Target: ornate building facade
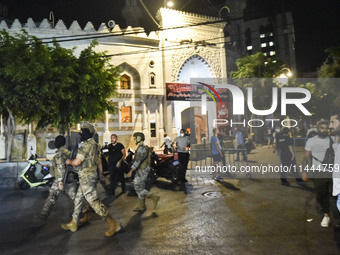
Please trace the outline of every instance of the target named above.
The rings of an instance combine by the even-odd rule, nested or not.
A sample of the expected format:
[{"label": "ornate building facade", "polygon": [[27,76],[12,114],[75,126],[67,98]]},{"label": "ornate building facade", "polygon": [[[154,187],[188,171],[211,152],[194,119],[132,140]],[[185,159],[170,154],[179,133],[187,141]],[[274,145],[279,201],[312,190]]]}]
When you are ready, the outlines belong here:
[{"label": "ornate building facade", "polygon": [[[113,132],[118,135],[120,141],[127,147],[133,146],[131,137],[134,132],[141,131],[146,135],[146,143],[157,148],[163,143],[163,136],[165,132],[174,139],[183,125],[181,113],[191,107],[188,102],[168,101],[166,97],[166,83],[184,82],[189,83],[191,78],[226,78],[225,38],[223,31],[224,23],[216,23],[217,18],[188,13],[163,8],[158,11],[158,17],[162,28],[147,35],[141,27],[129,27],[123,30],[117,24],[111,30],[103,23],[97,31],[90,22],[82,29],[75,20],[68,29],[60,19],[56,24],[51,24],[47,20],[37,23],[30,19],[23,25],[17,19],[9,26],[4,20],[0,24],[0,29],[6,29],[12,34],[24,29],[30,34],[42,38],[72,38],[77,40],[64,40],[60,42],[61,46],[67,48],[76,48],[76,54],[89,45],[92,39],[92,35],[96,35],[98,44],[94,50],[105,51],[112,56],[111,63],[121,69],[121,77],[117,96],[111,99],[121,111],[114,115],[107,113],[104,119],[97,120],[94,124],[97,130],[100,143],[110,142],[110,136]],[[28,126],[18,124],[12,151],[12,159],[20,159],[27,158],[31,152],[36,153],[41,157],[51,156],[53,149],[48,146],[58,133],[57,129],[51,127],[43,130],[35,130],[35,123]],[[1,125],[2,135],[6,133],[6,126],[4,121]],[[207,125],[206,132],[211,133],[211,126]],[[103,37],[100,35],[113,35]]]}]

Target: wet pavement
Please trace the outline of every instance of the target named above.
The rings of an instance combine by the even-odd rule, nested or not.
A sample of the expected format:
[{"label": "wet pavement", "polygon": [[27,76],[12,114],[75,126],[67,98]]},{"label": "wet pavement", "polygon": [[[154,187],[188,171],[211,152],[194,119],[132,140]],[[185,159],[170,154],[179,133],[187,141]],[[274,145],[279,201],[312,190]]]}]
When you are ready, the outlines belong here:
[{"label": "wet pavement", "polygon": [[[190,170],[187,175],[188,182],[185,192],[162,180],[151,190],[161,196],[157,217],[148,210],[142,215],[132,211],[138,199],[129,193],[118,195],[114,198],[106,196],[101,186],[98,187],[101,200],[107,205],[114,218],[122,224],[123,230],[110,238],[103,237],[108,224],[97,216],[73,233],[61,229],[60,224],[70,221],[73,204],[65,195],[60,198],[45,225],[36,224],[31,220],[41,209],[49,191],[44,188],[26,191],[10,190],[0,190],[0,254],[241,254],[316,254],[340,254],[340,233],[333,230],[334,220],[329,228],[320,227],[321,218],[311,183],[304,187],[298,186],[292,178],[290,187],[281,186],[279,179],[259,178],[225,179],[220,182],[215,182],[208,173],[200,173]],[[257,164],[258,160],[277,163],[276,155],[268,152],[267,147],[259,147],[248,156],[252,164]],[[147,201],[147,206],[151,208],[151,201]]]}]

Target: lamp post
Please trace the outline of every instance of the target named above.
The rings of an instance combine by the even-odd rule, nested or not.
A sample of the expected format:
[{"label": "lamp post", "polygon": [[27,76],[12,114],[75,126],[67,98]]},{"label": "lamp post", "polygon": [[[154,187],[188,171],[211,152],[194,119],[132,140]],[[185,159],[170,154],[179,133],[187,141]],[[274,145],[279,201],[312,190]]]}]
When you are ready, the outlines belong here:
[{"label": "lamp post", "polygon": [[276,77],[275,77],[274,81],[278,87],[282,88],[284,86],[288,84],[288,79],[292,77],[293,75],[292,71],[288,68],[285,67],[280,70],[280,75],[279,75]]},{"label": "lamp post", "polygon": [[174,4],[173,1],[164,0],[164,7],[171,7],[169,8],[173,7]]}]

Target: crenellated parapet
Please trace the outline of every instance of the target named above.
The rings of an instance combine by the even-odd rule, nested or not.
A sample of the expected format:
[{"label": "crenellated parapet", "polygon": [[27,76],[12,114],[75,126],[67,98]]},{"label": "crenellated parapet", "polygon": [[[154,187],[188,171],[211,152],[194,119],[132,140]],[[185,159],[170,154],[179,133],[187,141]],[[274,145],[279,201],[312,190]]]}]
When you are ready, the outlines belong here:
[{"label": "crenellated parapet", "polygon": [[114,28],[110,30],[110,29],[105,23],[101,23],[98,29],[95,28],[92,22],[87,22],[83,29],[79,24],[78,21],[74,20],[69,27],[66,26],[63,20],[58,20],[54,25],[50,23],[47,19],[44,19],[40,22],[35,22],[32,18],[28,18],[27,23],[21,23],[17,18],[10,24],[3,19],[0,23],[0,30],[5,29],[11,33],[15,33],[23,29],[30,33],[37,34],[70,35],[84,35],[92,33],[112,33],[145,38],[154,39],[158,39],[158,33],[152,31],[148,36],[145,32],[144,28],[140,27],[132,27],[130,26],[125,29],[121,29],[117,23]]}]

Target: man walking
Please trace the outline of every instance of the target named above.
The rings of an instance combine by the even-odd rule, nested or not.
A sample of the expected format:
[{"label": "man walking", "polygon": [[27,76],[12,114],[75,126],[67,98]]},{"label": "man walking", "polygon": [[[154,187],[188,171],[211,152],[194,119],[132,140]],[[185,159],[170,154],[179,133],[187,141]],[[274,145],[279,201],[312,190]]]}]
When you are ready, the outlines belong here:
[{"label": "man walking", "polygon": [[144,134],[140,132],[133,133],[134,140],[136,145],[138,145],[135,155],[133,163],[129,172],[126,177],[130,178],[132,173],[135,169],[137,171],[134,180],[134,187],[139,198],[139,202],[136,208],[133,210],[139,212],[143,212],[146,210],[145,199],[150,198],[153,203],[153,213],[155,213],[158,202],[160,198],[159,196],[153,194],[147,189],[146,185],[148,180],[148,176],[151,170],[150,164],[151,162],[151,152],[148,147],[144,145],[145,138]]},{"label": "man walking", "polygon": [[337,207],[340,212],[340,195],[339,197],[340,191],[340,109],[336,109],[331,113],[330,128],[334,130],[335,140],[333,144],[334,154],[335,158],[334,159],[334,163],[333,168],[334,166],[333,177],[333,196],[337,196]]},{"label": "man walking", "polygon": [[80,134],[82,143],[74,160],[67,160],[66,163],[75,166],[79,166],[79,187],[75,198],[74,209],[71,222],[67,224],[62,224],[61,227],[65,230],[69,230],[73,232],[77,232],[79,217],[86,201],[88,202],[95,212],[108,222],[109,228],[105,234],[108,237],[112,236],[120,230],[120,226],[112,217],[108,210],[100,201],[96,190],[97,176],[97,169],[99,169],[100,178],[103,179],[102,166],[100,155],[100,145],[94,141],[93,137],[95,130],[93,126],[88,123],[82,124]]},{"label": "man walking", "polygon": [[50,173],[55,179],[49,191],[49,195],[45,202],[42,210],[40,214],[37,218],[45,222],[52,210],[60,194],[64,190],[73,201],[77,190],[77,186],[76,182],[66,183],[63,186],[63,182],[66,172],[66,161],[70,156],[70,151],[65,148],[66,140],[64,136],[60,135],[55,138],[54,144],[57,149],[56,155],[52,158]]},{"label": "man walking", "polygon": [[289,169],[292,171],[296,178],[295,178],[298,185],[304,185],[304,183],[302,179],[298,177],[298,176],[297,172],[293,172],[297,169],[295,168],[296,164],[296,160],[295,155],[293,148],[293,141],[289,134],[290,132],[289,128],[285,127],[284,127],[280,136],[277,142],[277,148],[280,149],[280,159],[282,167],[283,170],[280,173],[281,180],[281,184],[286,186],[290,186],[290,184],[287,180],[286,175],[286,170]]},{"label": "man walking", "polygon": [[[322,163],[326,153],[326,150],[330,147],[331,139],[328,135],[328,121],[319,121],[317,124],[317,135],[312,137],[307,140],[305,147],[305,152],[304,161],[307,166],[311,171],[308,171],[308,174],[312,181],[314,185],[317,197],[316,198],[321,208],[324,217],[321,222],[321,227],[328,227],[330,222],[329,211],[330,213],[330,202],[332,186],[332,175],[331,171],[323,166]],[[307,173],[303,171],[302,175],[303,179],[307,181]]]},{"label": "man walking", "polygon": [[181,128],[180,132],[180,136],[176,138],[173,142],[178,153],[178,157],[179,161],[181,164],[181,166],[179,174],[179,182],[183,184],[187,182],[186,175],[187,168],[189,160],[190,154],[189,156],[190,141],[188,136],[185,136],[185,130]]},{"label": "man walking", "polygon": [[125,193],[125,182],[123,169],[121,168],[121,164],[125,157],[126,157],[126,153],[125,148],[122,144],[118,142],[118,138],[116,134],[112,134],[111,137],[111,144],[108,145],[108,156],[109,154],[108,161],[109,167],[110,183],[110,187],[111,193],[114,197],[115,193],[115,189],[116,189],[118,185],[118,182],[122,183],[121,184],[122,193]]},{"label": "man walking", "polygon": [[240,160],[239,153],[242,152],[242,156],[244,161],[247,161],[247,159],[245,147],[245,143],[244,138],[241,131],[236,128],[235,129],[236,133],[235,140],[236,138],[236,143],[237,157],[236,161],[238,161]]},{"label": "man walking", "polygon": [[164,154],[168,154],[169,152],[172,153],[172,148],[171,144],[172,142],[170,137],[166,134],[164,134],[164,143],[160,146],[163,147],[164,145]]},{"label": "man walking", "polygon": [[213,128],[213,135],[211,138],[211,143],[212,155],[215,168],[213,172],[212,171],[212,176],[216,181],[220,181],[224,179],[218,175],[218,167],[223,160],[224,155],[223,154],[222,147],[220,143],[220,140],[218,139],[219,129],[215,128]]}]

